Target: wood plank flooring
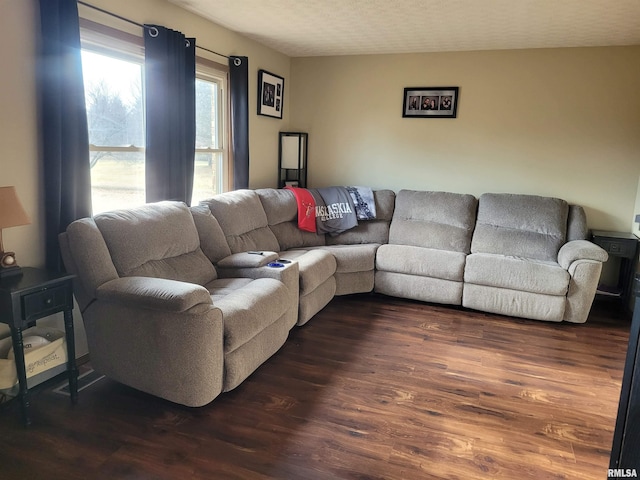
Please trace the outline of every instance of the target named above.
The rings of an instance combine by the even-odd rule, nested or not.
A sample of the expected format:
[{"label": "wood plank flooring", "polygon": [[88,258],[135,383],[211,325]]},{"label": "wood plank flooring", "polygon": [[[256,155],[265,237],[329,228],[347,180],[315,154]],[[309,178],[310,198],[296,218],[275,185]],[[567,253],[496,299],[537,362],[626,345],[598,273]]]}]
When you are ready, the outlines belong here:
[{"label": "wood plank flooring", "polygon": [[595,307],[587,325],[555,324],[517,319],[373,295],[338,297],[306,326],[294,330],[285,346],[236,390],[223,395],[207,406],[195,409],[178,406],[104,379],[81,392],[79,405],[71,406],[67,398],[53,392],[60,379],[32,391],[32,427],[22,428],[17,404],[0,410],[0,477],[4,479],[341,479],[366,480],[389,479],[606,479],[630,322],[604,305]]}]

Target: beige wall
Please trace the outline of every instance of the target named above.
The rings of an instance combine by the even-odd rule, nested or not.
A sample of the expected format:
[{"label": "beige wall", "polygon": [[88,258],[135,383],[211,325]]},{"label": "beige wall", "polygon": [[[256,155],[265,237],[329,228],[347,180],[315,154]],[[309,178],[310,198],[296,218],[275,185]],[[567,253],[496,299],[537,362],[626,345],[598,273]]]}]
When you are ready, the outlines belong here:
[{"label": "beige wall", "polygon": [[[556,196],[585,206],[591,227],[628,231],[636,203],[640,163],[640,47],[612,48],[558,49],[427,54],[355,56],[292,59],[291,129],[309,132],[309,180],[311,186],[362,184],[378,188],[442,190],[475,194],[492,191]],[[403,88],[421,86],[460,86],[460,101],[457,119],[433,119],[401,118]]]},{"label": "beige wall", "polygon": [[40,186],[41,182],[38,158],[36,120],[34,57],[35,39],[33,32],[33,13],[32,2],[17,0],[0,0],[0,9],[3,13],[0,17],[0,59],[3,68],[0,92],[0,186],[15,185],[20,199],[32,220],[32,225],[3,230],[5,248],[16,252],[19,265],[40,265],[44,263],[43,225],[42,197]]},{"label": "beige wall", "polygon": [[[3,68],[0,92],[0,186],[14,185],[22,204],[32,220],[31,225],[2,230],[4,246],[8,251],[15,251],[18,262],[21,266],[37,266],[44,264],[43,219],[40,169],[38,165],[38,157],[36,127],[34,69],[33,53],[35,48],[35,39],[33,35],[33,10],[31,2],[24,2],[20,0],[0,0],[0,60]],[[0,337],[8,336],[8,327],[0,324]],[[11,16],[5,13],[11,11]]]}]

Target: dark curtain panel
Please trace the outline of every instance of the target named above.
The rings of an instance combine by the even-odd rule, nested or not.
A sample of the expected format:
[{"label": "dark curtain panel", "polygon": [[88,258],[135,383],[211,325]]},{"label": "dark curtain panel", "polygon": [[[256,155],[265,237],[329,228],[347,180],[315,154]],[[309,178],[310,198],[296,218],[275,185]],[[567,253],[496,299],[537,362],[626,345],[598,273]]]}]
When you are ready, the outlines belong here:
[{"label": "dark curtain panel", "polygon": [[74,220],[91,215],[91,192],[88,133],[82,70],[78,13],[76,0],[40,0],[41,35],[38,48],[37,81],[39,108],[39,123],[41,158],[44,174],[45,209],[46,267],[57,270],[63,270],[58,241],[58,235]]},{"label": "dark curtain panel", "polygon": [[249,118],[248,95],[248,57],[231,56],[229,59],[230,85],[231,127],[231,153],[233,161],[233,189],[239,189],[248,188],[249,184]]},{"label": "dark curtain panel", "polygon": [[193,189],[196,129],[195,124],[195,39],[187,39],[182,33],[159,26],[149,26],[145,30],[145,86],[146,138],[145,181],[147,202],[166,200],[182,201],[190,205]]}]

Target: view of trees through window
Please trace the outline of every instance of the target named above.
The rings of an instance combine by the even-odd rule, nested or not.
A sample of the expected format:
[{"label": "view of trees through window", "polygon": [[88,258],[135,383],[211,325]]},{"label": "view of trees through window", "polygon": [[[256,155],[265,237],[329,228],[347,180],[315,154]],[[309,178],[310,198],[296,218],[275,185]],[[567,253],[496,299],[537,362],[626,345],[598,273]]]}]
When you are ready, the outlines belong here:
[{"label": "view of trees through window", "polygon": [[[144,144],[145,135],[144,118],[143,67],[142,60],[108,55],[84,49],[82,55],[87,115],[89,131],[93,213],[145,204]],[[222,96],[219,80],[198,78],[196,82],[196,153],[194,169],[194,188],[192,204],[222,191],[223,146]]]},{"label": "view of trees through window", "polygon": [[197,78],[196,83],[196,149],[194,171],[194,184],[192,200],[192,204],[210,197],[214,194],[222,192],[223,184],[222,174],[224,165],[223,158],[224,153],[223,146],[223,122],[222,93],[219,82],[207,79]]},{"label": "view of trees through window", "polygon": [[145,204],[144,175],[144,118],[141,62],[122,59],[83,50],[82,55],[85,95],[89,133],[93,213]]}]

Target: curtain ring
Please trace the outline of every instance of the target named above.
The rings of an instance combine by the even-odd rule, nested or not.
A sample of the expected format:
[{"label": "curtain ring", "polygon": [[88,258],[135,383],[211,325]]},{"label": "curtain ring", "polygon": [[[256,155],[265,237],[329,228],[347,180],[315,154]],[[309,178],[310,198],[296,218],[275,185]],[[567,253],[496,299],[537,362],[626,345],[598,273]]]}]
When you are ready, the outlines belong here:
[{"label": "curtain ring", "polygon": [[159,34],[159,30],[155,27],[148,27],[149,35],[154,38],[158,36]]},{"label": "curtain ring", "polygon": [[242,63],[241,59],[237,57],[235,58],[234,58],[233,62],[236,67],[239,67]]},{"label": "curtain ring", "polygon": [[191,45],[190,41],[188,40],[190,39],[185,39],[186,46],[188,49]]}]

